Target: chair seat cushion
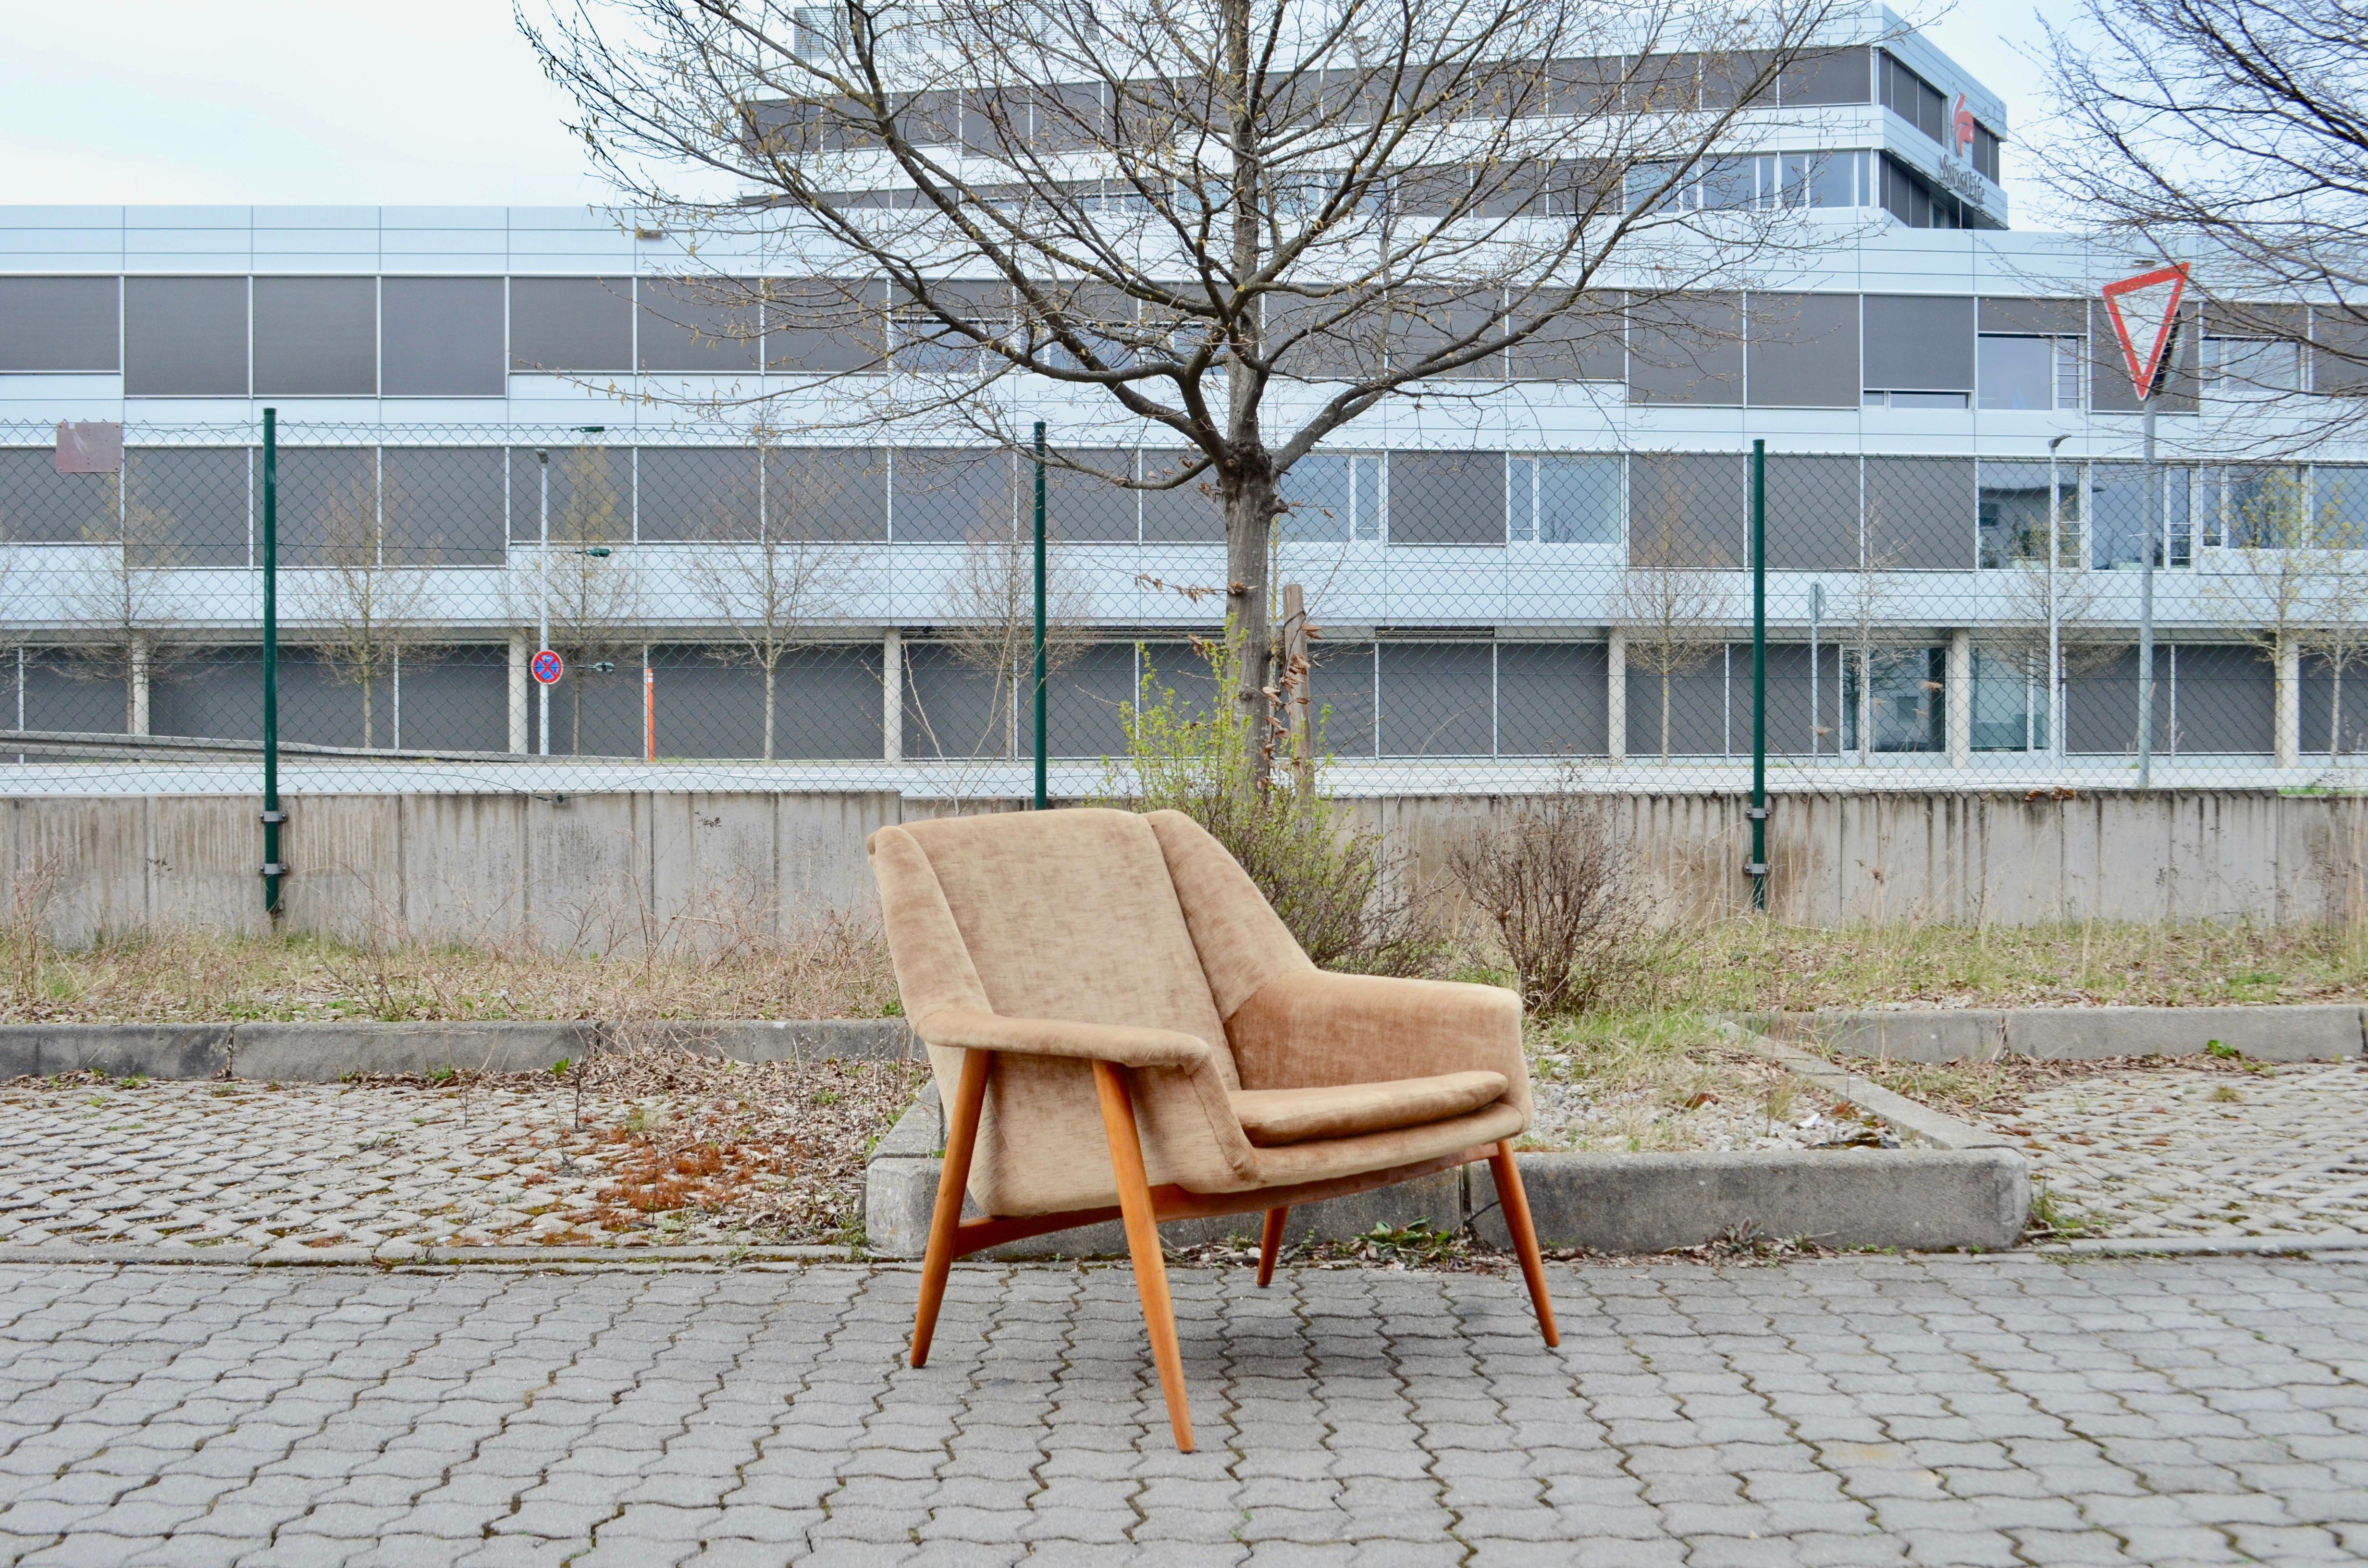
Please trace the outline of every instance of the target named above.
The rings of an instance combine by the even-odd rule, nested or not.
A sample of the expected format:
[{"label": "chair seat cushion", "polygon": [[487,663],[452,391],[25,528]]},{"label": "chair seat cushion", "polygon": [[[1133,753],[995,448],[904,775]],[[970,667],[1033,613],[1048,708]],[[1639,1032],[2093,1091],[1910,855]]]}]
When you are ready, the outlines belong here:
[{"label": "chair seat cushion", "polygon": [[1489,1071],[1467,1071],[1435,1076],[1352,1085],[1233,1092],[1227,1097],[1250,1143],[1263,1148],[1384,1131],[1426,1124],[1474,1111],[1506,1096],[1509,1086],[1504,1074]]}]

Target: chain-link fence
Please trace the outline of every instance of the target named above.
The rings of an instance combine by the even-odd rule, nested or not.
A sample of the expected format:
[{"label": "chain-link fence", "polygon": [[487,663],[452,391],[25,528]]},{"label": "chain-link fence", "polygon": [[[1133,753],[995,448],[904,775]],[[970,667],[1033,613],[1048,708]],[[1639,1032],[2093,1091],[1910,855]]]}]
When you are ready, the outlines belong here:
[{"label": "chain-link fence", "polygon": [[[866,787],[962,797],[1025,794],[1032,755],[1030,477],[1025,458],[986,449],[739,445],[644,431],[283,424],[278,460],[282,788],[290,791]],[[1766,460],[1766,756],[1775,790],[2299,786],[2351,778],[2368,720],[2368,467],[2138,463],[1780,451]],[[1333,786],[1360,795],[1523,790],[1567,776],[1606,790],[1740,790],[1754,754],[1748,451],[1397,450],[1321,452],[1288,473],[1272,578],[1302,589],[1315,630],[1312,686]],[[0,745],[11,793],[250,789],[261,733],[260,429],[248,426],[131,426],[120,472],[61,473],[51,425],[0,426]],[[1048,731],[1057,795],[1097,793],[1145,690],[1204,700],[1212,677],[1194,642],[1217,632],[1226,571],[1217,507],[1201,487],[1134,491],[1057,467],[1049,476],[1051,655]],[[1174,451],[1070,451],[1084,467],[1149,479],[1175,470]],[[546,686],[534,660],[547,647],[564,671]]]}]

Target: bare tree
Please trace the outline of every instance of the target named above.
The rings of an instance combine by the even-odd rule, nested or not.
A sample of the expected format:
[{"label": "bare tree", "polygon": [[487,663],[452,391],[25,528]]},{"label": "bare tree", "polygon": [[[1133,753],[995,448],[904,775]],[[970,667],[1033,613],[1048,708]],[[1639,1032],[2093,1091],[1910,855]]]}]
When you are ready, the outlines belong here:
[{"label": "bare tree", "polygon": [[1659,678],[1658,756],[1665,763],[1670,756],[1673,683],[1676,677],[1703,666],[1721,647],[1733,608],[1728,583],[1719,571],[1702,564],[1702,546],[1689,524],[1695,502],[1692,486],[1679,480],[1675,460],[1638,458],[1637,462],[1664,462],[1668,470],[1651,492],[1631,543],[1629,560],[1614,605],[1614,613],[1629,633],[1628,658]]},{"label": "bare tree", "polygon": [[2301,473],[2280,466],[2260,474],[2232,506],[2220,575],[2207,585],[2208,599],[2227,626],[2263,651],[2274,668],[2282,716],[2299,701],[2299,691],[2284,689],[2299,679],[2303,659],[2316,656],[2331,674],[2328,755],[2331,761],[2341,749],[2343,672],[2368,658],[2368,565],[2358,528],[2331,503],[2314,507]]},{"label": "bare tree", "polygon": [[[985,730],[977,738],[955,737],[966,749],[976,750],[990,735],[1002,734],[1008,755],[1017,755],[1020,714],[1033,700],[1034,594],[1033,540],[1020,540],[1009,528],[987,526],[973,534],[946,593],[941,639],[959,661],[990,680],[993,693]],[[1091,597],[1076,580],[1059,546],[1047,546],[1045,647],[1047,677],[1075,660],[1094,639]]]},{"label": "bare tree", "polygon": [[2083,0],[2077,21],[2047,28],[2047,53],[2057,133],[2035,143],[2039,164],[2072,219],[2104,237],[2169,256],[2176,241],[2201,241],[2205,265],[2196,272],[2215,331],[2228,337],[2274,343],[2287,349],[2277,372],[2234,371],[2266,393],[2300,390],[2293,371],[2308,361],[2318,392],[2350,394],[2317,406],[2323,423],[2355,425],[2368,418],[2368,11],[2354,0]]},{"label": "bare tree", "polygon": [[[759,669],[763,683],[762,759],[774,760],[777,750],[777,699],[780,663],[794,650],[812,642],[815,625],[839,608],[855,577],[846,545],[831,542],[826,522],[837,499],[831,477],[809,477],[799,490],[779,485],[761,497],[734,494],[717,498],[716,509],[723,518],[755,518],[754,536],[703,546],[686,554],[683,568],[698,600],[723,629],[726,639],[712,652],[724,662]],[[771,458],[775,450],[760,447],[760,460]]]},{"label": "bare tree", "polygon": [[320,504],[318,561],[293,576],[294,642],[319,652],[336,681],[359,687],[361,700],[360,746],[377,745],[373,699],[380,683],[393,678],[405,652],[423,645],[431,577],[425,561],[406,561],[401,545],[389,545],[389,518],[404,502],[391,485],[382,492],[365,475],[332,485]]},{"label": "bare tree", "polygon": [[2316,494],[2313,548],[2320,570],[2311,624],[2305,631],[2303,649],[2315,656],[2329,676],[2328,757],[2331,762],[2344,750],[2343,685],[2347,672],[2368,663],[2368,527],[2360,519],[2357,500],[2348,504],[2338,484],[2332,492]]},{"label": "bare tree", "polygon": [[[1125,444],[1181,447],[1190,460],[1161,484],[1211,483],[1226,528],[1228,633],[1246,653],[1233,700],[1260,713],[1269,699],[1269,551],[1282,474],[1349,423],[1400,392],[1488,397],[1512,356],[1546,376],[1623,333],[1625,319],[1686,321],[1686,293],[1735,287],[1787,235],[1814,244],[1798,213],[1749,197],[1750,162],[1722,158],[1741,114],[1769,98],[1845,0],[1779,0],[1753,7],[1505,0],[1416,6],[1372,0],[945,1],[923,8],[858,0],[583,0],[543,6],[523,27],[548,71],[582,106],[576,130],[622,197],[700,255],[757,248],[774,284],[740,287],[742,331],[760,293],[840,380],[826,404],[847,418],[950,422],[1016,449],[1024,415],[1005,381],[1019,372],[1065,387]],[[1153,483],[1068,454],[1057,460],[1125,486]]]},{"label": "bare tree", "polygon": [[94,524],[61,599],[65,617],[82,635],[59,652],[60,668],[72,678],[120,682],[124,690],[124,730],[129,734],[146,731],[145,703],[150,690],[186,653],[161,636],[176,619],[176,604],[169,574],[187,559],[171,511],[150,503],[138,485],[120,471],[108,477],[108,504],[116,520],[112,528]]}]

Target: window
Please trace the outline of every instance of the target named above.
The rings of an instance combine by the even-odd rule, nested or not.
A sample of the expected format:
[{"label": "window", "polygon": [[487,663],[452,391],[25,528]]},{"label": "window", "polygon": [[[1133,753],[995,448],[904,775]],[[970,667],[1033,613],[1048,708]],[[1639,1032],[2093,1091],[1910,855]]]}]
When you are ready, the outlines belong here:
[{"label": "window", "polygon": [[1938,144],[1948,141],[1947,101],[1945,96],[1886,51],[1880,57],[1881,93],[1882,104]]},{"label": "window", "polygon": [[1865,407],[1963,409],[1969,406],[1975,380],[1975,301],[1967,297],[1930,295],[1867,295],[1863,301],[1863,381]]},{"label": "window", "polygon": [[885,286],[855,279],[795,278],[773,280],[767,288],[764,358],[768,371],[791,373],[829,373],[885,369]]},{"label": "window", "polygon": [[1291,509],[1278,523],[1278,537],[1286,543],[1361,540],[1377,542],[1384,537],[1382,458],[1378,455],[1317,454],[1300,460],[1280,481],[1281,497]]},{"label": "window", "polygon": [[[1064,454],[1092,473],[1046,465],[1048,537],[1067,542],[1131,542],[1138,539],[1139,492],[1109,482],[1100,475],[1133,476],[1135,453],[1119,449],[1076,449]],[[1032,472],[1022,472],[1023,490],[1032,487]],[[1023,499],[1023,510],[1032,506],[1032,492]]]},{"label": "window", "polygon": [[1668,162],[1641,162],[1631,167],[1625,177],[1625,207],[1630,212],[1645,211],[1657,213],[1698,210],[1701,205],[1700,168],[1683,168],[1679,164]]},{"label": "window", "polygon": [[505,549],[504,452],[498,448],[388,448],[381,449],[381,499],[389,559],[457,566],[503,564]]},{"label": "window", "polygon": [[2298,344],[2287,340],[2207,336],[2202,340],[2201,372],[2204,392],[2217,397],[2274,396],[2301,390],[2301,358]]},{"label": "window", "polygon": [[703,374],[747,373],[757,369],[759,339],[758,306],[754,285],[747,280],[719,278],[644,278],[638,280],[637,348],[640,369],[645,372]]},{"label": "window", "polygon": [[1875,203],[1900,222],[1912,228],[1957,229],[1997,225],[1981,222],[1978,211],[1945,191],[1936,190],[1923,176],[1886,153],[1877,157],[1879,188]]},{"label": "window", "polygon": [[656,541],[747,540],[758,536],[760,483],[757,451],[746,448],[643,448],[637,453],[636,539]]},{"label": "window", "polygon": [[630,372],[632,369],[632,320],[629,279],[595,278],[513,278],[510,282],[510,333],[513,370],[526,372]]},{"label": "window", "polygon": [[1872,189],[1868,152],[1845,150],[1761,154],[1757,157],[1759,204],[1764,208],[1807,209],[1849,209],[1866,205]]},{"label": "window", "polygon": [[1977,340],[1977,379],[1980,408],[2001,410],[2078,410],[2081,344],[2077,337],[2047,337],[1983,334]]},{"label": "window", "polygon": [[117,278],[0,278],[0,372],[108,373],[120,369],[120,281]]},{"label": "window", "polygon": [[894,320],[895,368],[908,373],[968,375],[978,369],[985,351],[980,338],[999,339],[1012,331],[1012,301],[1008,286],[999,283],[947,283],[928,285],[928,301],[901,297]]},{"label": "window", "polygon": [[1971,160],[1975,168],[1993,185],[2002,185],[2000,167],[2000,140],[1993,131],[1976,122],[1971,151]]},{"label": "window", "polygon": [[256,278],[253,284],[255,395],[373,396],[378,392],[378,289],[375,278]]},{"label": "window", "polygon": [[774,448],[764,456],[767,533],[775,540],[886,540],[889,476],[887,454],[880,449]]},{"label": "window", "polygon": [[1619,456],[1540,456],[1511,459],[1508,475],[1512,538],[1516,540],[1554,544],[1619,545],[1624,511],[1622,460]]},{"label": "window", "polygon": [[[1145,489],[1142,497],[1143,539],[1149,543],[1224,543],[1224,528],[1212,486],[1204,476],[1164,489]],[[1150,483],[1177,476],[1198,457],[1197,452],[1146,450],[1140,454],[1142,477]]]},{"label": "window", "polygon": [[2048,465],[2043,462],[2013,462],[1980,460],[1977,520],[1979,564],[1986,568],[1998,568],[2029,562],[2045,564],[2051,524],[2048,493]]},{"label": "window", "polygon": [[497,278],[387,278],[380,284],[381,392],[388,396],[501,396],[507,388],[503,282]]},{"label": "window", "polygon": [[904,449],[893,454],[892,534],[899,541],[952,542],[1018,538],[1012,460],[1003,451],[974,449]]},{"label": "window", "polygon": [[1880,753],[1935,752],[1943,749],[1945,663],[1942,649],[1875,649],[1866,660],[1852,659],[1846,664],[1843,709],[1845,750],[1865,749],[1861,724],[1861,694],[1872,731],[1872,750]]},{"label": "window", "polygon": [[1497,748],[1499,755],[1510,756],[1604,756],[1609,739],[1608,649],[1603,642],[1499,643],[1497,648]]},{"label": "window", "polygon": [[793,10],[791,21],[791,50],[798,58],[810,61],[825,61],[848,45],[848,34],[845,15],[835,6],[799,6]]},{"label": "window", "polygon": [[2032,752],[2049,749],[2047,663],[2044,649],[2034,654],[1996,652],[1974,649],[1971,701],[1971,745],[1975,752]]},{"label": "window", "polygon": [[1733,294],[1670,295],[1633,307],[1630,321],[1629,395],[1634,403],[1740,405],[1744,392],[1744,324],[1742,298]]},{"label": "window", "polygon": [[1866,559],[1875,567],[1913,571],[1970,571],[1976,560],[1977,490],[1974,459],[1930,457],[1872,457],[1864,461]]},{"label": "window", "polygon": [[1491,643],[1384,642],[1377,647],[1380,701],[1380,751],[1384,756],[1486,756],[1494,752],[1494,647]]},{"label": "window", "polygon": [[1869,83],[1869,52],[1862,47],[1805,51],[1780,70],[1779,100],[1785,106],[1824,106],[1869,103],[1871,97]]},{"label": "window", "polygon": [[245,278],[133,278],[124,281],[125,392],[131,396],[245,396],[248,391],[248,280]]},{"label": "window", "polygon": [[1857,296],[1845,294],[1792,294],[1755,292],[1748,300],[1749,403],[1757,406],[1850,408],[1859,400],[1861,307]]}]

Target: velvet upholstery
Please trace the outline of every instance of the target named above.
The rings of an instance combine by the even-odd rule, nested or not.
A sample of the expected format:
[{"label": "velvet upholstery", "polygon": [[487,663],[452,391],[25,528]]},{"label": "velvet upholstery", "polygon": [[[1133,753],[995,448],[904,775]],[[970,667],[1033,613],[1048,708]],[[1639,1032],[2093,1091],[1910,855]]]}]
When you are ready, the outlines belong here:
[{"label": "velvet upholstery", "polygon": [[[1115,1204],[1110,1151],[1092,1075],[1094,1060],[1125,1064],[1149,1182],[1212,1195],[1350,1176],[1439,1158],[1520,1133],[1531,1119],[1517,997],[1494,988],[1330,974],[1315,969],[1253,884],[1215,840],[1181,813],[1079,810],[944,818],[879,829],[869,843],[901,996],[950,1105],[967,1050],[995,1051],[967,1190],[984,1214],[1014,1218]],[[1269,1146],[1253,1144],[1236,1105],[1250,1112]]]}]

